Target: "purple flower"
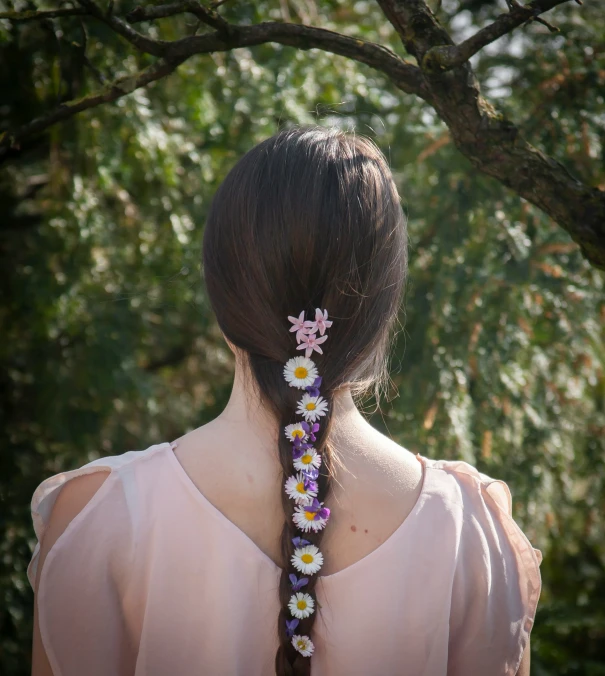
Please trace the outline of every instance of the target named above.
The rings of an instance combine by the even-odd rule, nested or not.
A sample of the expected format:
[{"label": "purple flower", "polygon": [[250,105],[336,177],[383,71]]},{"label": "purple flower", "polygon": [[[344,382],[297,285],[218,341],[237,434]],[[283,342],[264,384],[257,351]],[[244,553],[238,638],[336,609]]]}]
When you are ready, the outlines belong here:
[{"label": "purple flower", "polygon": [[312,504],[305,507],[305,511],[310,512],[315,514],[314,520],[328,519],[330,515],[330,511],[329,508],[323,507],[321,503],[314,497]]},{"label": "purple flower", "polygon": [[322,377],[318,376],[315,380],[312,385],[305,387],[305,391],[312,397],[316,397],[320,395],[319,387],[320,387],[322,381]]},{"label": "purple flower", "polygon": [[293,459],[299,459],[304,453],[307,449],[311,448],[311,444],[301,444],[297,445],[295,443],[292,447],[292,451]]},{"label": "purple flower", "polygon": [[[310,429],[306,430],[310,437],[310,440],[314,442],[316,439],[315,432],[317,432],[320,428],[320,427],[319,423],[314,423]],[[303,425],[307,423],[302,423]]]},{"label": "purple flower", "polygon": [[319,470],[317,468],[311,467],[309,468],[301,471],[301,472],[304,478],[309,480],[314,481],[318,478],[319,474]]},{"label": "purple flower", "polygon": [[292,538],[292,543],[293,543],[295,547],[300,547],[302,546],[311,544],[309,541],[303,538],[297,536],[297,537]]},{"label": "purple flower", "polygon": [[306,421],[302,421],[301,425],[306,434],[310,436],[310,441],[315,441],[316,438],[314,433],[318,431],[320,427],[319,423],[314,423],[311,427]]},{"label": "purple flower", "polygon": [[327,520],[330,516],[330,509],[328,508],[322,507],[316,514],[315,519],[313,520],[325,519]]},{"label": "purple flower", "polygon": [[318,486],[316,482],[306,477],[303,480],[303,484],[305,491],[318,491]]},{"label": "purple flower", "polygon": [[308,583],[308,578],[302,576],[299,580],[294,574],[289,574],[289,578],[291,582],[293,591],[299,591],[302,587]]},{"label": "purple flower", "polygon": [[287,636],[291,638],[293,635],[295,630],[299,623],[299,619],[294,619],[290,621],[286,620],[286,630]]}]

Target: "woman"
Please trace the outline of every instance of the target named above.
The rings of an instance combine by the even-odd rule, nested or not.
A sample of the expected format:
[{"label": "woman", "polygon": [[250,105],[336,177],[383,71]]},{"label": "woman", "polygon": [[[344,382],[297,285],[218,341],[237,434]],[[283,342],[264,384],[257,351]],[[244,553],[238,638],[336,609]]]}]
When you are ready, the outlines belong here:
[{"label": "woman", "polygon": [[380,385],[406,274],[406,225],[396,188],[383,154],[365,138],[319,127],[284,130],[250,150],[232,169],[214,197],[204,235],[203,270],[210,302],[237,365],[228,407],[214,420],[173,442],[98,460],[44,481],[33,496],[32,510],[39,541],[28,572],[36,591],[34,676],[187,675],[316,675],[497,676],[529,673],[529,637],[540,591],[539,557],[512,518],[509,489],[462,462],[435,461],[410,453],[373,429],[354,405],[353,394]]}]

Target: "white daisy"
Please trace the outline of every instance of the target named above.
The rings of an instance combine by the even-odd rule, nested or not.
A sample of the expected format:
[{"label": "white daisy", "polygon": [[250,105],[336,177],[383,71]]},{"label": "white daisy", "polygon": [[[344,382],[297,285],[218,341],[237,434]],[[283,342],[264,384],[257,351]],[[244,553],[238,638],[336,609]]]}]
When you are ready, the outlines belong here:
[{"label": "white daisy", "polygon": [[316,366],[313,361],[306,357],[300,356],[291,358],[285,365],[283,371],[285,379],[291,387],[302,389],[313,384],[318,374]]},{"label": "white daisy", "polygon": [[294,553],[291,558],[292,565],[300,572],[306,575],[314,574],[317,573],[323,564],[323,556],[319,550],[315,545],[308,545],[294,549]]},{"label": "white daisy", "polygon": [[295,500],[297,504],[305,505],[312,504],[313,500],[317,495],[317,484],[314,482],[308,482],[307,484],[308,488],[305,488],[305,477],[300,473],[294,476],[290,476],[285,483],[285,490],[287,494],[291,499]]},{"label": "white daisy", "polygon": [[301,423],[294,423],[296,424],[291,424],[285,427],[285,431],[286,435],[290,441],[294,442],[296,438],[299,438],[302,443],[307,439],[307,433],[304,429]]},{"label": "white daisy", "polygon": [[312,642],[308,636],[304,635],[294,635],[292,638],[292,644],[297,651],[304,657],[309,657],[313,654],[314,646]]},{"label": "white daisy", "polygon": [[298,528],[306,532],[311,531],[317,532],[323,529],[327,523],[327,519],[322,517],[316,518],[317,513],[315,512],[306,511],[305,506],[301,505],[297,505],[295,512],[293,515],[293,521]]},{"label": "white daisy", "polygon": [[294,460],[294,468],[299,471],[308,469],[312,467],[317,469],[321,464],[321,457],[314,448],[307,448],[304,452],[299,459]]},{"label": "white daisy", "polygon": [[304,619],[311,615],[314,611],[314,599],[308,593],[298,592],[291,596],[288,606],[293,616],[299,619]]},{"label": "white daisy", "polygon": [[319,418],[326,414],[328,407],[327,401],[322,396],[312,396],[306,392],[298,403],[298,407],[296,413],[303,416],[307,422],[314,422]]}]

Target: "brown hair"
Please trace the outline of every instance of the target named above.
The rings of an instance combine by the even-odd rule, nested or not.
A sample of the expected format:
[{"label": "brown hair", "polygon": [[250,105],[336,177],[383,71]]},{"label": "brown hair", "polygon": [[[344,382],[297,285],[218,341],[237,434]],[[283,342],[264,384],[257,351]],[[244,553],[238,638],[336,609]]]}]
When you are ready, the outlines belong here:
[{"label": "brown hair", "polygon": [[[295,420],[295,410],[302,391],[289,386],[283,376],[283,366],[292,356],[300,356],[287,316],[306,311],[306,318],[313,320],[316,308],[327,309],[332,323],[322,354],[312,353],[322,380],[321,393],[330,406],[313,445],[322,456],[318,500],[326,500],[335,460],[329,437],[334,392],[349,385],[355,394],[381,382],[385,374],[389,340],[397,314],[407,268],[406,222],[388,164],[379,149],[367,138],[317,126],[285,129],[249,150],[230,171],[214,197],[203,236],[203,270],[210,301],[224,336],[246,354],[257,390],[280,424],[278,453],[283,470],[283,481],[293,474],[291,445],[282,429]],[[281,608],[278,620],[279,647],[274,661],[277,676],[310,674],[310,659],[296,652],[287,636],[285,623],[291,616],[287,607],[292,592],[288,574],[297,572],[290,563],[294,549],[292,538],[299,535],[319,546],[323,531],[300,533],[292,522],[294,504],[282,490],[285,521],[281,537],[282,567],[279,591]],[[300,623],[295,633],[310,635],[318,607],[314,613]],[[304,590],[316,600],[315,589],[318,575],[311,575]]]}]

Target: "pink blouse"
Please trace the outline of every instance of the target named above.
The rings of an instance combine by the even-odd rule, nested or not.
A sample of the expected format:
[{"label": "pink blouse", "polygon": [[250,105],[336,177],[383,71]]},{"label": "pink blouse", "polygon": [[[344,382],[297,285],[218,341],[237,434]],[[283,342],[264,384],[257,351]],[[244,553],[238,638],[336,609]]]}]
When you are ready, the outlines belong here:
[{"label": "pink blouse", "polygon": [[[166,442],[138,451],[98,459],[78,469],[49,477],[35,491],[31,506],[36,536],[41,540],[59,490],[71,478],[109,468],[111,472],[107,480],[54,544],[43,565],[37,598],[41,636],[54,676],[268,676],[274,674],[280,568],[199,492]],[[331,575],[320,576],[316,590],[320,607],[312,635],[316,650],[311,662],[313,676],[515,676],[532,627],[541,587],[539,550],[534,549],[512,517],[508,485],[485,476],[464,462],[431,460],[418,455],[425,469],[421,493],[410,515],[382,545],[354,564]],[[34,585],[39,552],[37,544],[27,573]]]}]

